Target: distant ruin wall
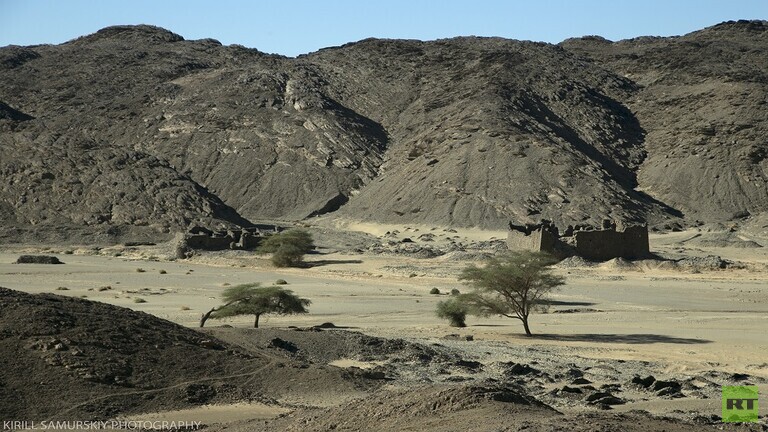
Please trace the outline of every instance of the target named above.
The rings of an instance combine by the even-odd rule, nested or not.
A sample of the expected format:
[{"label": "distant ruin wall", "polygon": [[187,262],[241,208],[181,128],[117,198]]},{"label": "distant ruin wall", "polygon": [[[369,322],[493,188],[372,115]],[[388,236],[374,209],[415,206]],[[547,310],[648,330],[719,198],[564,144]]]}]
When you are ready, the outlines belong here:
[{"label": "distant ruin wall", "polygon": [[553,253],[555,251],[555,247],[557,240],[553,234],[547,231],[535,231],[528,235],[523,232],[515,230],[508,231],[507,244],[509,250],[524,250],[528,251]]},{"label": "distant ruin wall", "polygon": [[579,231],[574,232],[574,244],[575,250],[578,255],[591,260],[606,260],[620,257],[630,259],[646,258],[650,253],[647,226],[631,226],[622,231],[611,230]]},{"label": "distant ruin wall", "polygon": [[204,234],[190,234],[185,237],[186,243],[189,248],[203,250],[220,250],[229,249],[234,240],[230,237],[215,237]]},{"label": "distant ruin wall", "polygon": [[212,250],[241,249],[248,250],[256,248],[259,244],[261,239],[260,233],[256,232],[250,232],[246,230],[233,230],[221,232],[215,232],[202,228],[195,227],[183,236],[183,240],[187,248],[201,250]]},{"label": "distant ruin wall", "polygon": [[510,224],[510,230],[507,237],[507,245],[509,250],[518,251],[529,251],[550,253],[559,257],[569,256],[575,254],[591,260],[602,261],[620,257],[630,259],[638,259],[647,257],[650,253],[647,226],[643,225],[630,226],[618,231],[615,223],[603,223],[603,229],[595,230],[590,227],[579,227],[575,229],[570,226],[565,230],[566,235],[560,237],[558,229],[548,221],[544,221],[540,224],[520,226]]}]

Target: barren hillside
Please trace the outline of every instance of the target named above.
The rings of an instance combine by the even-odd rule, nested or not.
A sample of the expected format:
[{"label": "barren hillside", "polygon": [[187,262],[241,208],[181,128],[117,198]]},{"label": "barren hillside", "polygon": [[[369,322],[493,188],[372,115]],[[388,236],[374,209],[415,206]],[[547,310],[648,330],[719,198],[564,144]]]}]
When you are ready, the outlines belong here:
[{"label": "barren hillside", "polygon": [[300,219],[329,212],[357,220],[496,228],[548,218],[560,223],[598,222],[604,218],[648,222],[661,228],[670,222],[722,222],[768,211],[768,148],[764,139],[768,24],[759,21],[725,23],[680,37],[636,39],[614,42],[591,36],[556,45],[491,38],[458,38],[428,42],[404,40],[366,40],[291,59],[210,40],[187,41],[169,31],[149,26],[115,26],[60,45],[0,47],[0,172],[5,180],[0,188],[0,221],[19,230],[66,226],[104,231],[170,232],[193,221],[242,224],[261,219]]}]

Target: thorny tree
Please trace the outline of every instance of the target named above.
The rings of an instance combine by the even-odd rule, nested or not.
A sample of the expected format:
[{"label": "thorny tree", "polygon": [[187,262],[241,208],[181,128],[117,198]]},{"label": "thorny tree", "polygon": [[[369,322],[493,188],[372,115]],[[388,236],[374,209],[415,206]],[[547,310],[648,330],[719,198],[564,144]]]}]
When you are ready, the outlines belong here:
[{"label": "thorny tree", "polygon": [[551,274],[550,266],[558,261],[553,257],[544,253],[521,252],[488,259],[485,266],[480,268],[473,265],[464,269],[459,278],[472,287],[474,292],[460,295],[459,300],[467,305],[471,314],[483,316],[498,315],[521,320],[527,337],[532,336],[528,320],[531,312],[545,307],[546,296],[565,282],[563,277]]},{"label": "thorny tree", "polygon": [[258,329],[260,316],[266,314],[277,314],[282,315],[308,313],[306,307],[312,304],[310,300],[298,297],[292,291],[275,286],[267,287],[261,287],[257,282],[230,287],[223,292],[224,305],[213,308],[202,316],[199,327],[203,327],[208,318],[217,319],[242,315],[255,315],[254,327]]}]

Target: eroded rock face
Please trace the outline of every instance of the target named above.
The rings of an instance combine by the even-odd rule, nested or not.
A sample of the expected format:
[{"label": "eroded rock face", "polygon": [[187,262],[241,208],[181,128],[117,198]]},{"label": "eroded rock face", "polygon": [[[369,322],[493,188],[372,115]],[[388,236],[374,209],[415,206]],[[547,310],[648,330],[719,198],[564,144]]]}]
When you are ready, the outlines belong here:
[{"label": "eroded rock face", "polygon": [[644,142],[648,156],[637,172],[639,187],[658,200],[680,210],[688,220],[719,221],[738,219],[768,211],[768,145],[763,138],[768,130],[768,111],[762,108],[768,98],[766,66],[768,62],[768,21],[731,21],[675,38],[639,38],[612,43],[590,39],[575,39],[562,42],[562,47],[614,72],[628,77],[638,84],[639,90],[623,102],[635,114],[646,134]]},{"label": "eroded rock face", "polygon": [[429,42],[369,39],[291,59],[210,40],[188,41],[168,31],[150,26],[115,26],[58,46],[0,48],[0,175],[0,217],[7,226],[70,225],[74,226],[153,227],[159,233],[195,223],[241,225],[257,219],[300,219],[330,212],[359,220],[505,228],[508,222],[525,223],[547,218],[562,226],[612,219],[628,222],[719,221],[768,210],[766,127],[765,93],[766,23],[727,23],[677,38],[643,38],[613,43],[597,37],[569,40],[558,46],[493,38],[459,38]]}]

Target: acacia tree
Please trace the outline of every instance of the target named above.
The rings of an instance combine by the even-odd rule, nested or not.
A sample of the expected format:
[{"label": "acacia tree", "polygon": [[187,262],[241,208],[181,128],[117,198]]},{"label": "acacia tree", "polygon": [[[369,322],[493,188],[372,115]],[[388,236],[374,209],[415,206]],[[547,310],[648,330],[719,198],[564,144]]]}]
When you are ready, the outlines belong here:
[{"label": "acacia tree", "polygon": [[203,327],[208,318],[218,319],[242,315],[255,315],[254,327],[258,329],[260,316],[266,314],[277,314],[282,315],[308,313],[307,307],[311,304],[310,300],[298,297],[292,291],[275,286],[261,288],[259,283],[252,283],[230,287],[223,292],[224,305],[213,308],[202,316],[199,327]]},{"label": "acacia tree", "polygon": [[528,321],[530,313],[545,306],[543,300],[557,287],[565,283],[564,277],[551,274],[550,266],[558,261],[550,255],[536,252],[521,252],[488,259],[485,266],[480,268],[473,265],[464,269],[459,278],[472,287],[474,292],[460,295],[458,300],[464,303],[472,314],[483,316],[498,315],[521,320],[527,337],[532,336]]},{"label": "acacia tree", "polygon": [[305,230],[297,229],[293,229],[287,231],[269,236],[262,242],[258,249],[259,253],[269,253],[273,254],[271,259],[274,265],[278,267],[299,267],[303,262],[303,256],[307,253],[311,252],[315,247],[311,234]]}]

